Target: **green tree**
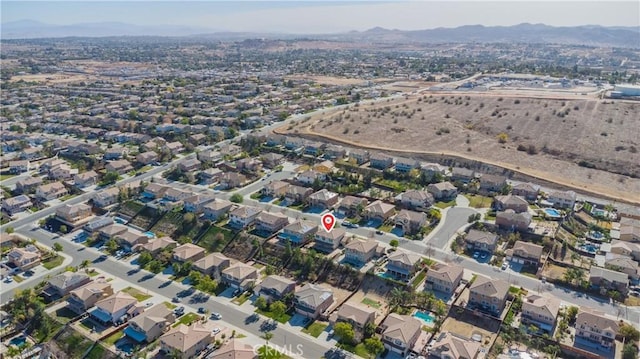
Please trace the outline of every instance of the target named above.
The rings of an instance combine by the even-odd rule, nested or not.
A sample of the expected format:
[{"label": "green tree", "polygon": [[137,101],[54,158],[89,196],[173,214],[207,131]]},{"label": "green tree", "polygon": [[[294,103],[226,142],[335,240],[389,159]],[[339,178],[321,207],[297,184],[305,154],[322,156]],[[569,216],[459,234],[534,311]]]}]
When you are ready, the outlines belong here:
[{"label": "green tree", "polygon": [[637,357],[637,353],[638,351],[636,347],[633,343],[626,343],[623,348],[622,354],[622,358],[625,359],[636,359]]},{"label": "green tree", "polygon": [[568,308],[566,314],[567,321],[571,324],[575,322],[578,311],[578,307],[572,306]]},{"label": "green tree", "polygon": [[375,323],[371,322],[369,322],[365,325],[363,333],[365,338],[369,338],[373,336],[375,333],[376,327]]},{"label": "green tree", "polygon": [[628,341],[637,342],[640,338],[640,331],[633,326],[626,323],[624,323],[620,326],[619,333],[628,343]]},{"label": "green tree", "polygon": [[375,337],[371,337],[364,340],[364,345],[367,351],[368,351],[372,358],[374,358],[379,354],[384,351],[384,347],[383,344],[379,338]]},{"label": "green tree", "polygon": [[7,227],[6,226],[5,231],[7,234],[11,234],[15,232],[13,231],[15,231],[13,227]]},{"label": "green tree", "polygon": [[272,312],[275,318],[281,318],[285,313],[287,309],[286,305],[283,302],[279,301],[274,301],[269,307],[270,311]]},{"label": "green tree", "polygon": [[65,233],[65,235],[68,231],[68,229],[66,225],[62,225],[59,227],[59,231],[62,233]]},{"label": "green tree", "polygon": [[83,260],[80,265],[81,268],[85,268],[89,267],[91,262],[88,260]]},{"label": "green tree", "polygon": [[273,333],[269,331],[268,331],[264,333],[262,337],[265,339],[267,346],[268,344],[270,339],[273,338]]},{"label": "green tree", "polygon": [[119,247],[117,242],[113,239],[112,239],[108,241],[107,241],[105,245],[106,245],[107,249],[110,253],[112,253],[118,250]]},{"label": "green tree", "polygon": [[390,244],[391,247],[396,248],[398,247],[399,243],[400,242],[396,239],[392,239],[389,244]]},{"label": "green tree", "polygon": [[158,273],[162,271],[163,270],[163,266],[161,262],[156,260],[151,260],[153,261],[149,262],[149,271],[151,271],[153,273]]},{"label": "green tree", "polygon": [[254,304],[257,308],[261,310],[265,310],[268,304],[265,298],[261,296],[260,296],[255,300]]},{"label": "green tree", "polygon": [[116,172],[112,171],[108,171],[103,177],[101,182],[100,183],[101,186],[106,186],[115,183],[119,178],[119,174]]},{"label": "green tree", "polygon": [[340,338],[340,342],[346,344],[353,344],[355,337],[355,331],[350,323],[343,322],[339,322],[334,325],[334,333]]},{"label": "green tree", "polygon": [[58,252],[63,251],[63,247],[60,243],[56,242],[57,243],[54,243],[53,247],[54,251]]},{"label": "green tree", "polygon": [[148,264],[153,260],[153,256],[149,252],[145,251],[141,253],[138,258],[138,263],[141,267],[145,267]]},{"label": "green tree", "polygon": [[243,198],[241,194],[237,193],[235,194],[234,194],[230,197],[230,201],[236,203],[241,203],[243,202]]}]

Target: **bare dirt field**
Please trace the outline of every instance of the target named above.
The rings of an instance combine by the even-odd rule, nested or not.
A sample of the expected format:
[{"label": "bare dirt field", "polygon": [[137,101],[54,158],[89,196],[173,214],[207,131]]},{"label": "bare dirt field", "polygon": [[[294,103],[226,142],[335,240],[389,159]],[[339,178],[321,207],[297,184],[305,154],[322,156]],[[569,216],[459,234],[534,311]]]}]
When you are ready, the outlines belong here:
[{"label": "bare dirt field", "polygon": [[376,308],[377,312],[376,323],[381,322],[385,317],[388,312],[388,305],[386,301],[385,296],[393,287],[387,284],[384,280],[376,278],[366,277],[360,289],[349,299],[350,304],[361,306],[377,307],[371,303],[376,302],[380,306]]},{"label": "bare dirt field", "polygon": [[76,74],[68,74],[59,73],[55,74],[34,74],[18,75],[14,76],[9,80],[12,82],[24,81],[29,82],[36,82],[48,84],[54,84],[69,83],[85,81],[90,81],[97,80],[97,77],[92,76],[88,75]]},{"label": "bare dirt field", "polygon": [[499,166],[537,178],[617,199],[640,203],[640,102],[600,100],[591,95],[577,100],[575,94],[567,99],[537,98],[488,94],[451,92],[435,94],[425,93],[361,103],[315,116],[287,128],[285,132],[317,136],[355,146],[406,153],[407,158],[418,154],[449,155],[462,157]]}]

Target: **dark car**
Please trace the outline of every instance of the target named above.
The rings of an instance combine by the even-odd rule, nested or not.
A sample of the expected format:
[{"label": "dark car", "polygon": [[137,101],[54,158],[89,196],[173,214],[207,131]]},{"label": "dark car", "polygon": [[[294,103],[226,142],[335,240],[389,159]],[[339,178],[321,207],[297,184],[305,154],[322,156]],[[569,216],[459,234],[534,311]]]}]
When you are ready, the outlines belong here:
[{"label": "dark car", "polygon": [[198,313],[203,314],[207,311],[206,310],[204,307],[199,307],[198,309]]},{"label": "dark car", "polygon": [[378,235],[383,235],[384,233],[384,232],[380,230],[376,230],[375,234],[376,233]]}]

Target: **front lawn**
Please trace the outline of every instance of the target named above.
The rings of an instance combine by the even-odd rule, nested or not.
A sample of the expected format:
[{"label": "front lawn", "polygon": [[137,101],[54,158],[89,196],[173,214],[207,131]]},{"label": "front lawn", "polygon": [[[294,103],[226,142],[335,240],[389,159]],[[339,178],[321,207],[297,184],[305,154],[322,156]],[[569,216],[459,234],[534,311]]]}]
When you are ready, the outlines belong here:
[{"label": "front lawn", "polygon": [[112,334],[108,337],[104,339],[105,344],[110,345],[108,346],[115,345],[116,342],[124,336],[124,331],[122,330],[120,330]]},{"label": "front lawn", "polygon": [[371,356],[370,354],[365,347],[363,343],[360,343],[355,346],[346,344],[338,344],[337,346],[340,348],[355,354],[360,357],[363,358],[370,358]]},{"label": "front lawn", "polygon": [[238,305],[242,305],[243,304],[250,298],[250,294],[246,292],[244,292],[238,297],[233,299],[232,302]]},{"label": "front lawn", "polygon": [[384,224],[377,228],[381,231],[388,233],[390,233],[394,226],[393,224]]},{"label": "front lawn", "polygon": [[441,209],[443,209],[456,205],[456,200],[450,200],[452,201],[445,202],[439,201],[441,202],[437,202],[433,205]]},{"label": "front lawn", "polygon": [[144,293],[132,287],[128,287],[122,290],[122,291],[129,294],[130,295],[135,298],[140,302],[144,301],[152,297],[153,296]]},{"label": "front lawn", "polygon": [[180,324],[184,324],[188,326],[192,324],[194,322],[200,320],[200,316],[198,314],[194,313],[187,313],[187,314],[181,317],[172,327],[176,327],[180,325]]},{"label": "front lawn", "polygon": [[415,277],[411,283],[411,285],[414,289],[418,287],[426,277],[426,273],[423,269],[423,271],[420,271],[416,277]]},{"label": "front lawn", "polygon": [[470,201],[469,206],[475,208],[489,208],[491,205],[493,200],[492,198],[480,195],[465,195],[466,198]]},{"label": "front lawn", "polygon": [[14,275],[13,278],[16,281],[14,282],[20,283],[24,281],[24,278],[22,276],[18,275]]},{"label": "front lawn", "polygon": [[255,192],[250,195],[250,198],[256,200],[260,200],[263,196],[261,192],[259,191]]},{"label": "front lawn", "polygon": [[57,256],[51,258],[47,260],[42,263],[43,267],[49,270],[59,266],[63,263],[64,259],[62,256],[56,255]]},{"label": "front lawn", "polygon": [[0,175],[0,181],[2,181],[6,180],[15,176],[16,175],[10,174],[4,174]]},{"label": "front lawn", "polygon": [[291,318],[291,315],[285,313],[282,315],[278,317],[273,313],[269,311],[265,311],[258,309],[256,309],[256,313],[258,313],[265,316],[270,318],[278,322],[283,324],[288,322]]},{"label": "front lawn", "polygon": [[166,301],[162,303],[169,309],[172,310],[176,308],[177,306],[169,302]]},{"label": "front lawn", "polygon": [[325,329],[327,326],[327,324],[321,323],[316,321],[311,324],[307,327],[303,329],[302,328],[302,332],[310,335],[317,338]]}]

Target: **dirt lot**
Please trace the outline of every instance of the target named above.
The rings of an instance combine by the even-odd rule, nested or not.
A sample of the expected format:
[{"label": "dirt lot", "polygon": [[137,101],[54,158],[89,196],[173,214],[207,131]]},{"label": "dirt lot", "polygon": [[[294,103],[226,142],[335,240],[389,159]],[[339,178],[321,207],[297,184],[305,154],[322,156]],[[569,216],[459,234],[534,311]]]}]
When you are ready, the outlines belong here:
[{"label": "dirt lot", "polygon": [[491,343],[495,340],[496,334],[491,332],[474,325],[448,317],[443,323],[441,328],[441,332],[447,331],[463,336],[467,338],[471,338],[473,334],[482,334],[482,344],[487,346],[487,343]]},{"label": "dirt lot", "polygon": [[[589,95],[582,98],[560,99],[538,98],[452,92],[447,94],[432,94],[410,95],[371,103],[365,102],[321,116],[317,115],[288,129],[289,133],[317,135],[356,146],[404,152],[409,156],[422,154],[459,156],[496,165],[563,185],[640,203],[640,179],[621,174],[632,174],[640,178],[640,141],[638,137],[640,125],[640,104],[624,101],[598,100]],[[584,167],[595,165],[598,169]]]},{"label": "dirt lot", "polygon": [[365,279],[361,287],[349,300],[349,302],[356,305],[364,306],[368,305],[362,301],[367,297],[367,303],[369,300],[380,303],[380,307],[377,310],[377,315],[376,322],[382,321],[388,312],[388,305],[385,299],[385,294],[392,289],[392,286],[388,285],[385,281],[378,278],[373,278],[373,276],[367,276]]},{"label": "dirt lot", "polygon": [[348,297],[352,294],[352,292],[333,286],[327,283],[316,283],[320,286],[331,290],[333,293],[334,302],[332,304],[329,308],[327,312],[331,312],[337,308],[343,303],[345,302]]}]

